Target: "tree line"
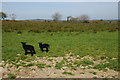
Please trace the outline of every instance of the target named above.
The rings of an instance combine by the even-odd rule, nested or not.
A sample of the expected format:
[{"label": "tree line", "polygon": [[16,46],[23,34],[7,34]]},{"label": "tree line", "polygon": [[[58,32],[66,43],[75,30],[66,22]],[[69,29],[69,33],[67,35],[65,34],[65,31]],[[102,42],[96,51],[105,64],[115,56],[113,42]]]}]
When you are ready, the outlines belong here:
[{"label": "tree line", "polygon": [[[3,12],[0,12],[0,20],[6,20],[4,19],[8,17],[9,16],[5,13]],[[15,20],[16,19],[16,15],[13,13],[9,15],[12,20]]]},{"label": "tree line", "polygon": [[[76,21],[74,22],[78,21],[85,22],[87,23],[90,17],[88,15],[85,14],[81,15],[77,17],[67,16],[66,20],[67,18],[67,21],[74,21],[72,22]],[[63,15],[58,12],[55,13],[51,15],[53,16],[51,16],[54,22],[55,21],[60,21],[62,17],[62,16]],[[2,12],[0,12],[0,19],[2,20],[6,20],[4,19],[8,17],[8,15],[6,13]],[[11,20],[15,20],[16,19],[16,15],[13,13],[9,15],[11,19]]]}]

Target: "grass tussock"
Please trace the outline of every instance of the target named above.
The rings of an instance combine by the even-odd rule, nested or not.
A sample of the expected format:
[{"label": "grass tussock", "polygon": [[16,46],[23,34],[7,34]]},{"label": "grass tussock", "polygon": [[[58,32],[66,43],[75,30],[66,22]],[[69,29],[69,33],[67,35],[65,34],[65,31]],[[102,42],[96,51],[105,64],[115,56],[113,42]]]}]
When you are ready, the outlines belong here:
[{"label": "grass tussock", "polygon": [[61,74],[72,75],[76,75],[70,72],[64,72]]}]

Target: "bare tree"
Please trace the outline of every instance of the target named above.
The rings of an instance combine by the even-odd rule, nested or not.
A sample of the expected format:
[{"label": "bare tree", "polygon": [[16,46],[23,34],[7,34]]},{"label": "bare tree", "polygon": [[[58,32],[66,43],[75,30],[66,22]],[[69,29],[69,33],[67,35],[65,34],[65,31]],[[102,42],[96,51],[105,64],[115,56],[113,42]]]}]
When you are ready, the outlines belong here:
[{"label": "bare tree", "polygon": [[15,20],[16,18],[16,16],[13,12],[10,16],[12,20]]},{"label": "bare tree", "polygon": [[88,22],[89,18],[89,16],[84,14],[78,17],[78,21],[84,22]]},{"label": "bare tree", "polygon": [[53,14],[52,17],[54,21],[59,21],[62,16],[60,13],[57,12]]},{"label": "bare tree", "polygon": [[3,19],[3,21],[6,17],[7,19],[7,14],[3,12],[0,12],[0,19]]}]

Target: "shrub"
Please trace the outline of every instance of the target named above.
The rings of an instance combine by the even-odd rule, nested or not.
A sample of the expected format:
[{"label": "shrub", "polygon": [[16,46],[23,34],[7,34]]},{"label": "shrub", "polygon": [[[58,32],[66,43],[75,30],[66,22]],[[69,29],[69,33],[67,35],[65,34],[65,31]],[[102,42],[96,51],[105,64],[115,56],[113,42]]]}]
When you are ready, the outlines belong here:
[{"label": "shrub", "polygon": [[16,77],[16,75],[10,73],[9,75],[8,73],[8,78],[11,79],[15,79]]}]

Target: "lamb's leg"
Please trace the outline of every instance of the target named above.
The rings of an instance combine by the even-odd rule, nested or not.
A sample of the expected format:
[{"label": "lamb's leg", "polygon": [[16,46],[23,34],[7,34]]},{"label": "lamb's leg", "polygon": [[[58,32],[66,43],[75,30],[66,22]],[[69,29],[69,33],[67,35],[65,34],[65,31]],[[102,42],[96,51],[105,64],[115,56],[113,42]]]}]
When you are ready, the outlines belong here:
[{"label": "lamb's leg", "polygon": [[34,47],[33,49],[33,53],[36,54]]},{"label": "lamb's leg", "polygon": [[48,48],[46,48],[46,52],[48,52]]},{"label": "lamb's leg", "polygon": [[41,49],[42,53],[44,51],[42,47]]},{"label": "lamb's leg", "polygon": [[28,54],[26,49],[25,51],[25,55],[27,55]]},{"label": "lamb's leg", "polygon": [[33,50],[30,50],[31,56],[33,56]]},{"label": "lamb's leg", "polygon": [[31,53],[31,56],[33,56],[33,53]]}]

